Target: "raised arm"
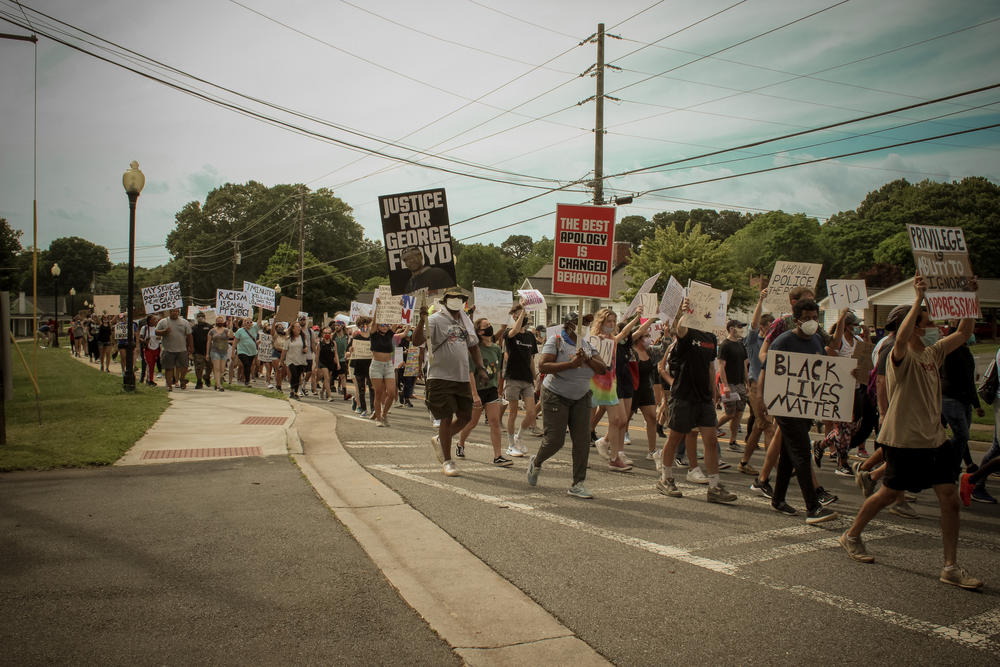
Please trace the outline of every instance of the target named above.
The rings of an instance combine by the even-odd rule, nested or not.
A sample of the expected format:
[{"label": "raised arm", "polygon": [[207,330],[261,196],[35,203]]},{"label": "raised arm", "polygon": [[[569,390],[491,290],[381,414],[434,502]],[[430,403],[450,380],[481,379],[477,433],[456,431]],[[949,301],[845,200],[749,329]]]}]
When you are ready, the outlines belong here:
[{"label": "raised arm", "polygon": [[899,363],[904,358],[908,344],[913,335],[920,313],[926,290],[926,281],[918,272],[914,278],[915,301],[897,331],[895,344],[891,352],[892,362]]},{"label": "raised arm", "polygon": [[413,333],[412,344],[419,346],[423,345],[426,341],[425,332],[425,326],[427,318],[427,314],[428,310],[426,305],[422,305],[419,311],[418,321]]},{"label": "raised arm", "polygon": [[768,289],[764,288],[761,292],[751,319],[750,326],[752,330],[757,330],[759,326],[760,320],[762,313],[762,307],[767,295]]}]

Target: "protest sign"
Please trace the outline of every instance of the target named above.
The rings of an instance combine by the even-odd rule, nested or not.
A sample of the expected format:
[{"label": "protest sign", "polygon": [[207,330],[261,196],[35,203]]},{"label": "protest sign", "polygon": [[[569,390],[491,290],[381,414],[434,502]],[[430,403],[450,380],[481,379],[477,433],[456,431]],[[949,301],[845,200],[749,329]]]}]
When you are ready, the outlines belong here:
[{"label": "protest sign", "polygon": [[767,411],[771,416],[788,417],[839,422],[849,422],[853,420],[853,407],[855,384],[852,372],[857,364],[857,359],[772,350],[768,352],[765,384],[763,398]]},{"label": "protest sign", "polygon": [[546,338],[546,341],[553,336],[557,336],[561,334],[563,327],[562,325],[554,325],[546,328],[545,334]]},{"label": "protest sign", "polygon": [[291,322],[297,320],[298,313],[302,306],[301,300],[282,295],[280,299],[278,310],[275,314],[274,319],[280,322]]},{"label": "protest sign", "polygon": [[720,296],[720,301],[718,307],[718,311],[715,319],[716,327],[713,331],[719,341],[725,339],[729,333],[726,327],[728,323],[728,305],[734,290],[730,289],[722,292]]},{"label": "protest sign", "polygon": [[935,320],[973,318],[981,318],[978,294],[968,289],[973,274],[962,229],[945,227],[907,224],[907,230],[913,252],[917,272],[925,278],[927,285],[926,296],[930,317]]},{"label": "protest sign", "polygon": [[558,204],[555,233],[554,268],[551,292],[555,294],[607,299],[611,297],[611,279],[613,268],[615,207]]},{"label": "protest sign", "polygon": [[334,316],[333,321],[340,322],[345,325],[350,324],[351,320],[350,315],[339,313]]},{"label": "protest sign", "polygon": [[371,359],[372,357],[370,346],[370,341],[363,338],[354,338],[351,344],[351,360],[366,359]]},{"label": "protest sign", "polygon": [[426,292],[426,289],[422,289],[417,294],[401,296],[401,319],[403,324],[415,324],[417,318],[414,313],[419,314],[418,303],[418,296]]},{"label": "protest sign", "polygon": [[644,319],[648,319],[651,317],[656,317],[655,313],[657,311],[659,299],[655,293],[646,293],[640,295],[640,305],[642,306],[643,310]]},{"label": "protest sign", "polygon": [[181,290],[179,281],[165,284],[142,288],[141,292],[145,310],[147,314],[157,313],[166,311],[176,308],[181,308],[183,304],[182,299]]},{"label": "protest sign", "polygon": [[874,346],[871,342],[858,340],[855,345],[852,357],[857,360],[857,367],[855,368],[854,375],[858,382],[865,385],[869,382],[871,370],[873,369],[872,354]]},{"label": "protest sign", "polygon": [[275,303],[276,293],[274,289],[270,288],[247,281],[243,282],[243,291],[247,292],[250,296],[250,302],[252,306],[271,310],[275,310]]},{"label": "protest sign", "polygon": [[116,340],[126,340],[128,335],[128,330],[127,326],[125,322],[119,322],[115,324],[114,332],[114,336]]},{"label": "protest sign", "polygon": [[676,317],[684,297],[684,287],[671,275],[659,305],[658,313],[658,317],[662,320],[668,323],[672,323]]},{"label": "protest sign", "polygon": [[724,313],[720,319],[720,304],[723,297],[723,292],[703,283],[691,281],[687,290],[688,308],[680,321],[683,326],[711,333],[720,328],[725,329]]},{"label": "protest sign", "polygon": [[374,313],[374,318],[377,323],[381,324],[396,325],[402,323],[402,304],[400,296],[393,296],[390,285],[380,285],[377,289],[375,295],[376,306]]},{"label": "protest sign", "polygon": [[517,290],[517,292],[523,301],[526,309],[531,310],[541,307],[543,309],[545,305],[545,301],[544,297],[540,291],[536,289],[528,289],[526,290]]},{"label": "protest sign", "polygon": [[587,342],[595,349],[600,357],[604,362],[608,369],[611,369],[614,356],[616,342],[612,339],[605,339],[595,335],[592,335],[587,338]]},{"label": "protest sign", "polygon": [[[641,302],[642,295],[650,293],[661,273],[659,272],[645,281],[634,296],[624,314],[623,319],[627,319],[633,316]],[[652,313],[644,309],[644,313],[648,318]]]},{"label": "protest sign", "polygon": [[349,315],[350,322],[357,322],[360,317],[372,317],[374,313],[374,307],[370,304],[354,301],[352,301],[350,311],[350,317]]},{"label": "protest sign", "polygon": [[271,335],[262,332],[258,334],[257,346],[258,352],[258,358],[263,361],[270,360],[273,354],[273,340]]},{"label": "protest sign", "polygon": [[421,288],[427,288],[434,291],[457,285],[445,191],[443,188],[422,191],[381,196],[379,202],[391,290],[394,295],[411,293]]},{"label": "protest sign", "polygon": [[224,316],[243,317],[251,317],[252,313],[249,296],[246,292],[233,290],[217,289],[216,298],[216,312],[220,315]]},{"label": "protest sign", "polygon": [[868,307],[868,299],[866,285],[864,280],[851,280],[845,279],[833,280],[827,279],[827,289],[831,302],[832,309],[838,312],[844,308],[849,308],[856,312],[862,311]]},{"label": "protest sign", "polygon": [[404,364],[404,349],[401,347],[395,347],[394,350],[393,363],[393,367],[396,368]]},{"label": "protest sign", "polygon": [[783,261],[779,260],[775,264],[768,286],[768,293],[762,305],[762,312],[777,314],[791,311],[788,294],[793,288],[801,286],[809,288],[815,294],[817,284],[822,268],[822,264]]},{"label": "protest sign", "polygon": [[473,292],[474,302],[476,307],[474,320],[484,316],[489,319],[495,330],[499,331],[501,324],[508,321],[510,311],[513,305],[513,297],[511,292],[507,290],[499,290],[486,288],[474,287]]},{"label": "protest sign", "polygon": [[199,312],[205,312],[210,310],[211,306],[197,306],[189,305],[186,310],[186,319],[192,320],[196,318]]},{"label": "protest sign", "polygon": [[93,310],[96,315],[111,315],[116,316],[121,312],[120,303],[122,298],[118,295],[95,295],[94,298]]},{"label": "protest sign", "polygon": [[403,373],[404,377],[416,377],[419,373],[419,365],[420,349],[415,346],[410,346],[406,352],[406,359]]}]

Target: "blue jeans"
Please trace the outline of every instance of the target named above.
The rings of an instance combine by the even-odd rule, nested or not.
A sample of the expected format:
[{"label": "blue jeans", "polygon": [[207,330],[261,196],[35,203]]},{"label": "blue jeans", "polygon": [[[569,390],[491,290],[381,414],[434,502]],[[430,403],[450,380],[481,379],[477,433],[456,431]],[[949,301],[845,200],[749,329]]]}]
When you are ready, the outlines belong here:
[{"label": "blue jeans", "polygon": [[953,398],[943,397],[942,404],[942,416],[952,431],[952,442],[956,455],[962,457],[954,463],[960,467],[962,459],[967,466],[973,462],[968,445],[970,433],[970,427],[972,416],[972,407]]}]

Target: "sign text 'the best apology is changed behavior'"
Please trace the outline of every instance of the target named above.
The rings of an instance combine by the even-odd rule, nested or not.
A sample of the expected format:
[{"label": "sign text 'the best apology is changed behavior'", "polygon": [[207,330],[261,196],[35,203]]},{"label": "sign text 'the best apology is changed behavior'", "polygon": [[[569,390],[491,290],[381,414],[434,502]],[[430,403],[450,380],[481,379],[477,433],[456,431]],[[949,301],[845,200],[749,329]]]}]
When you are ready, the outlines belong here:
[{"label": "sign text 'the best apology is changed behavior'", "polygon": [[552,293],[557,294],[606,299],[611,297],[611,281],[613,262],[615,209],[611,207],[559,204],[557,208]]}]

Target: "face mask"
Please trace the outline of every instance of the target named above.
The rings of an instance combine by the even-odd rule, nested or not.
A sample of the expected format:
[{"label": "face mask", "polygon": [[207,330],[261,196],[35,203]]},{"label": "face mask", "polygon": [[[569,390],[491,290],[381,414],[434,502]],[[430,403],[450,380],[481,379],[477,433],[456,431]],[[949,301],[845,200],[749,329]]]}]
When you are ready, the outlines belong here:
[{"label": "face mask", "polygon": [[328,341],[331,339],[331,334],[324,334],[324,339]]},{"label": "face mask", "polygon": [[491,337],[494,335],[494,330],[492,326],[489,326],[482,330],[481,333],[482,336]]},{"label": "face mask", "polygon": [[923,344],[928,347],[934,345],[938,341],[940,334],[939,328],[931,326],[927,328],[925,332],[921,337]]},{"label": "face mask", "polygon": [[406,337],[412,337],[412,331],[408,331],[406,335],[408,336]]},{"label": "face mask", "polygon": [[461,310],[464,303],[462,299],[458,298],[449,298],[445,300],[445,305],[448,310],[453,312]]},{"label": "face mask", "polygon": [[805,335],[810,336],[815,335],[818,330],[819,326],[818,321],[814,320],[803,322],[800,324],[800,328]]},{"label": "face mask", "polygon": [[652,337],[648,336],[642,339],[643,341],[644,347],[649,348],[652,344]]},{"label": "face mask", "polygon": [[614,325],[603,325],[602,328],[602,332],[606,334],[612,334],[614,331]]}]

